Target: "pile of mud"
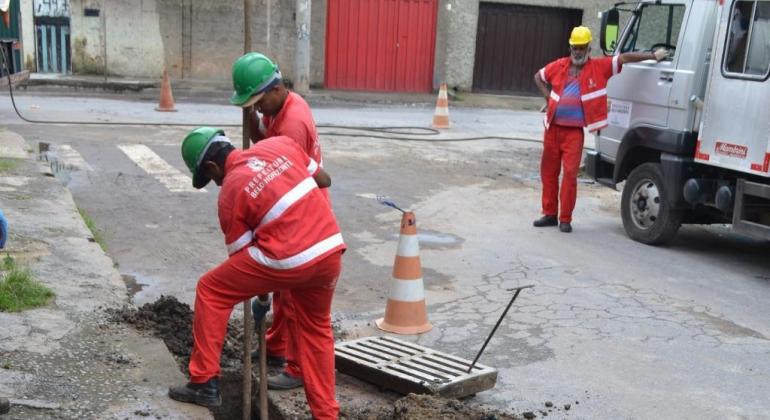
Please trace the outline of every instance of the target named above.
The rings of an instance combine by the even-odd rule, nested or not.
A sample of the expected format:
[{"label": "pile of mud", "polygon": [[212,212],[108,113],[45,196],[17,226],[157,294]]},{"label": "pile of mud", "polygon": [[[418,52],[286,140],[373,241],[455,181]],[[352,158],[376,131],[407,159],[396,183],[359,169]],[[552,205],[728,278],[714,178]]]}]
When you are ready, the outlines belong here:
[{"label": "pile of mud", "polygon": [[366,408],[358,410],[345,410],[344,405],[340,418],[347,420],[402,420],[425,419],[460,420],[519,420],[523,418],[512,414],[491,409],[471,405],[455,399],[449,399],[436,396],[410,394],[392,403],[391,407],[380,407],[376,409]]},{"label": "pile of mud", "polygon": [[[162,339],[170,351],[175,357],[181,369],[186,372],[193,345],[192,325],[193,313],[189,305],[180,302],[172,296],[161,296],[156,302],[146,304],[138,308],[126,306],[118,310],[109,310],[112,320],[129,324],[138,330],[150,333]],[[226,367],[238,367],[242,361],[242,326],[237,326],[235,322],[230,322],[222,353],[221,366]]]}]

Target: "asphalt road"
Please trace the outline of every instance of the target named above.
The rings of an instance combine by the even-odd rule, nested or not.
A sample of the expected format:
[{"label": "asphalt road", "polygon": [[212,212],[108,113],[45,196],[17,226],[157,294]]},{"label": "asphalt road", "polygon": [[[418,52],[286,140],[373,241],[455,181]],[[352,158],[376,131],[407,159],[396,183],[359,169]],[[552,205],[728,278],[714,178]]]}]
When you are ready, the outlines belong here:
[{"label": "asphalt road", "polygon": [[[349,248],[334,304],[335,321],[353,337],[373,334],[372,321],[383,314],[401,214],[372,200],[373,195],[387,195],[403,207],[416,211],[429,315],[435,329],[418,337],[402,338],[472,359],[510,298],[509,288],[527,284],[536,286],[523,292],[479,362],[500,369],[496,389],[478,394],[473,400],[519,411],[546,410],[546,400],[556,405],[548,418],[767,418],[770,411],[770,275],[769,244],[734,235],[724,226],[685,226],[669,247],[649,247],[627,239],[618,214],[619,193],[582,181],[571,235],[530,226],[539,212],[538,144],[492,140],[456,143],[404,142],[380,139],[321,136],[325,164],[333,179],[331,198]],[[0,121],[32,143],[49,142],[65,168],[62,172],[78,204],[104,231],[109,253],[122,271],[144,285],[134,298],[138,305],[169,293],[191,303],[197,277],[226,257],[216,217],[216,186],[202,193],[174,189],[177,174],[168,169],[151,174],[136,157],[138,144],[182,175],[187,175],[178,150],[185,128],[23,124],[5,107],[0,110]],[[231,107],[188,104],[174,116],[154,114],[148,103],[82,99],[21,97],[23,110],[54,119],[137,119],[194,122],[239,122],[240,114]],[[538,138],[539,114],[498,110],[451,109],[454,127],[447,135],[504,134]],[[433,110],[413,107],[338,107],[320,108],[315,115],[320,122],[374,125],[427,125]],[[230,128],[237,143],[237,129]]]}]

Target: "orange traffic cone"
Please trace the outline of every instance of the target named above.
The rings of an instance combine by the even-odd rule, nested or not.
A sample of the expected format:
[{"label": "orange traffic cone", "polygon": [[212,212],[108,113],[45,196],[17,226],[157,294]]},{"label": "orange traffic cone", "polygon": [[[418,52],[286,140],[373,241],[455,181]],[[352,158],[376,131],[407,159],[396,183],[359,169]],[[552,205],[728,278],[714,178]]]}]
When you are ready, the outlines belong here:
[{"label": "orange traffic cone", "polygon": [[440,87],[435,110],[433,118],[432,127],[435,128],[445,129],[450,127],[448,103],[447,88],[446,83],[442,83]]},{"label": "orange traffic cone", "polygon": [[415,216],[413,212],[405,212],[402,218],[398,247],[393,270],[393,276],[384,318],[376,319],[376,324],[381,330],[401,334],[417,334],[429,331],[432,327],[428,320],[425,300]]},{"label": "orange traffic cone", "polygon": [[176,112],[173,96],[167,71],[168,70],[164,69],[162,81],[161,85],[160,98],[159,105],[155,109],[156,111],[167,112]]}]

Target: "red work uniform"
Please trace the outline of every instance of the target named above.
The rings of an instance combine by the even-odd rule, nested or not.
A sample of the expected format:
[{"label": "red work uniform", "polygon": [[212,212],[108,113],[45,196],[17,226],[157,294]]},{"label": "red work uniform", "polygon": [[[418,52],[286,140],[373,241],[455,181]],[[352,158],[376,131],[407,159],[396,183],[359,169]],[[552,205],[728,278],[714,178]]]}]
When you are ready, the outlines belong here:
[{"label": "red work uniform", "polygon": [[[263,116],[260,129],[265,137],[287,136],[293,139],[300,147],[308,155],[323,167],[322,155],[316,127],[309,105],[301,96],[293,92],[289,92],[279,112],[274,116]],[[292,302],[279,291],[273,294],[273,322],[266,334],[266,345],[268,354],[285,357],[287,361],[286,373],[295,377],[301,377],[301,372],[294,355],[295,345],[289,332],[289,323],[294,322]],[[327,189],[321,189],[324,196],[329,198]]]},{"label": "red work uniform", "polygon": [[293,302],[296,321],[289,332],[295,340],[297,360],[303,368],[301,374],[308,403],[315,419],[337,419],[339,406],[335,398],[334,347],[330,315],[332,299],[341,266],[341,255],[346,247],[331,208],[312,177],[319,169],[318,164],[303,152],[291,138],[280,136],[261,141],[249,149],[232,151],[225,162],[225,175],[218,200],[220,224],[225,236],[229,256],[227,260],[201,277],[196,289],[195,312],[193,325],[194,345],[189,368],[192,383],[202,383],[220,374],[220,356],[228,321],[234,305],[253,296],[279,290],[290,295]]},{"label": "red work uniform", "polygon": [[[584,138],[583,126],[592,132],[607,126],[607,94],[606,87],[608,79],[622,70],[617,56],[612,57],[589,58],[577,76],[576,84],[570,84],[576,80],[569,77],[571,57],[563,57],[548,64],[539,71],[541,79],[551,85],[551,89],[545,121],[544,149],[541,161],[542,199],[542,214],[550,216],[558,216],[560,222],[571,223],[577,192],[577,175],[582,154]],[[575,106],[582,108],[582,123],[574,124]],[[561,103],[562,97],[567,92],[569,104]],[[567,87],[578,87],[577,96],[569,95],[575,91]],[[559,188],[559,176],[563,166],[561,188]]]}]

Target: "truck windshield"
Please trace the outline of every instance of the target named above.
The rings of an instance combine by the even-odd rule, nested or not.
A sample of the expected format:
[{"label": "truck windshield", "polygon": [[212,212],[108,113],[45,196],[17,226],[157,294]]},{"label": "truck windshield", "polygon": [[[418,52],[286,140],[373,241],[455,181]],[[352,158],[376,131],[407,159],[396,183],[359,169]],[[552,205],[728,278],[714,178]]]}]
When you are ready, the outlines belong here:
[{"label": "truck windshield", "polygon": [[632,26],[628,35],[621,46],[621,52],[648,51],[662,47],[675,51],[685,12],[685,5],[678,5],[646,4],[637,11],[637,18],[633,20]]}]

